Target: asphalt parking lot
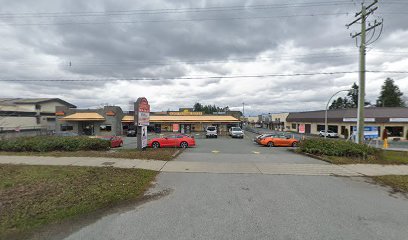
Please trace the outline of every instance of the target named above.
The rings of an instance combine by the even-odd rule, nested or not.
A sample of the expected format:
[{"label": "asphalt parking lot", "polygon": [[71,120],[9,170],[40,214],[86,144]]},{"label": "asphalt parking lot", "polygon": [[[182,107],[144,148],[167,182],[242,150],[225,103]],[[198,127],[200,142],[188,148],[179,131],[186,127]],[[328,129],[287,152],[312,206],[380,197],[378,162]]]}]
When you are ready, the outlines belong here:
[{"label": "asphalt parking lot", "polygon": [[198,162],[210,162],[233,163],[256,162],[283,163],[321,164],[325,164],[323,162],[290,152],[287,147],[274,147],[272,148],[261,146],[253,142],[253,139],[256,135],[252,133],[246,132],[244,139],[232,138],[228,136],[221,136],[217,138],[212,138],[208,139],[204,138],[196,138],[196,147],[186,149],[176,160]]}]

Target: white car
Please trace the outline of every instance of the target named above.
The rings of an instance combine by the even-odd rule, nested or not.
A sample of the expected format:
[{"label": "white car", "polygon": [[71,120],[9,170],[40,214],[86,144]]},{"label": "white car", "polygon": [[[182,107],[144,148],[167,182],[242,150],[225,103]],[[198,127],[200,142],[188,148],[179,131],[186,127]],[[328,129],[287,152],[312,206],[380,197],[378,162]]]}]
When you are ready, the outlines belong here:
[{"label": "white car", "polygon": [[[332,138],[337,138],[339,137],[337,133],[330,130],[328,130],[327,133],[327,137]],[[326,135],[325,130],[321,130],[319,133],[320,138],[321,137],[324,137]]]},{"label": "white car", "polygon": [[236,137],[237,138],[244,138],[244,131],[239,127],[231,127],[229,130],[229,134],[232,138]]},{"label": "white car", "polygon": [[216,126],[208,126],[206,129],[206,138],[210,138],[212,137],[217,138],[217,130]]}]

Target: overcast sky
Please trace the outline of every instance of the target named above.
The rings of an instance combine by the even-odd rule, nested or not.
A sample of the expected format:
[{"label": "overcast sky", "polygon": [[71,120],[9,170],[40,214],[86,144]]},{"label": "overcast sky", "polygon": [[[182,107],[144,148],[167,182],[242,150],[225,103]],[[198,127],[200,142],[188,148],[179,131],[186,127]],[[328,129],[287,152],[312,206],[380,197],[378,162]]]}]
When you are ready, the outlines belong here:
[{"label": "overcast sky", "polygon": [[[338,90],[349,88],[354,82],[358,82],[358,73],[300,76],[230,77],[235,76],[336,72],[358,72],[358,50],[350,34],[360,31],[358,24],[348,29],[344,25],[354,20],[354,14],[361,9],[359,0],[346,0],[332,1],[324,0],[292,1],[274,0],[234,0],[212,1],[198,0],[100,1],[92,0],[62,1],[56,0],[16,1],[1,2],[0,27],[0,79],[9,81],[0,81],[1,97],[59,97],[82,108],[98,107],[104,104],[118,105],[128,111],[130,102],[141,96],[147,97],[153,111],[175,110],[181,107],[192,107],[195,102],[228,106],[232,109],[241,110],[244,101],[246,115],[264,113],[323,109],[329,97]],[[367,71],[408,71],[408,2],[404,0],[379,1],[379,8],[369,20],[384,19],[384,29],[378,41],[368,47],[367,60]],[[404,94],[408,97],[408,73],[367,73],[367,98],[374,104],[384,80],[388,77],[393,78]],[[108,81],[80,82],[18,82],[12,80],[52,80],[111,79]]]}]

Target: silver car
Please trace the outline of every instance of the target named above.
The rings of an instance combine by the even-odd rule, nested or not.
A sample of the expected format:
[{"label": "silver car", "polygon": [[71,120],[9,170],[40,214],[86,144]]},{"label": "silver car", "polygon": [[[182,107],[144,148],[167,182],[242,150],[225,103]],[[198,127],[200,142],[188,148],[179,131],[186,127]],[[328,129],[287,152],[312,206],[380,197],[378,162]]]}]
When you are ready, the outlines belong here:
[{"label": "silver car", "polygon": [[229,130],[229,135],[233,138],[244,138],[244,131],[239,127],[231,127]]}]

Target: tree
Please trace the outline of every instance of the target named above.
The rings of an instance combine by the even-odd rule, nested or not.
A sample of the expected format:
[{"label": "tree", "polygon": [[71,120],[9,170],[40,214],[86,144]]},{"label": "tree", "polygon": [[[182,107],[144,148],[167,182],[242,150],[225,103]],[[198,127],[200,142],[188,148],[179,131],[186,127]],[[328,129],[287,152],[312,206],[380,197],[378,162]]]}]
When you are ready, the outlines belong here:
[{"label": "tree", "polygon": [[195,103],[193,107],[193,111],[198,111],[198,112],[203,110],[203,106],[199,103],[197,103],[199,102]]},{"label": "tree", "polygon": [[397,85],[395,85],[394,80],[390,78],[387,78],[384,82],[384,83],[381,90],[380,95],[377,100],[377,107],[403,107],[405,106],[405,102],[403,100],[403,93],[402,93]]},{"label": "tree", "polygon": [[[329,108],[330,109],[340,109],[353,108],[357,108],[358,106],[358,92],[359,86],[355,83],[353,83],[350,90],[347,95],[347,96],[343,98],[339,97],[338,99],[333,101]],[[369,102],[365,102],[365,105],[369,105],[371,103]]]}]

